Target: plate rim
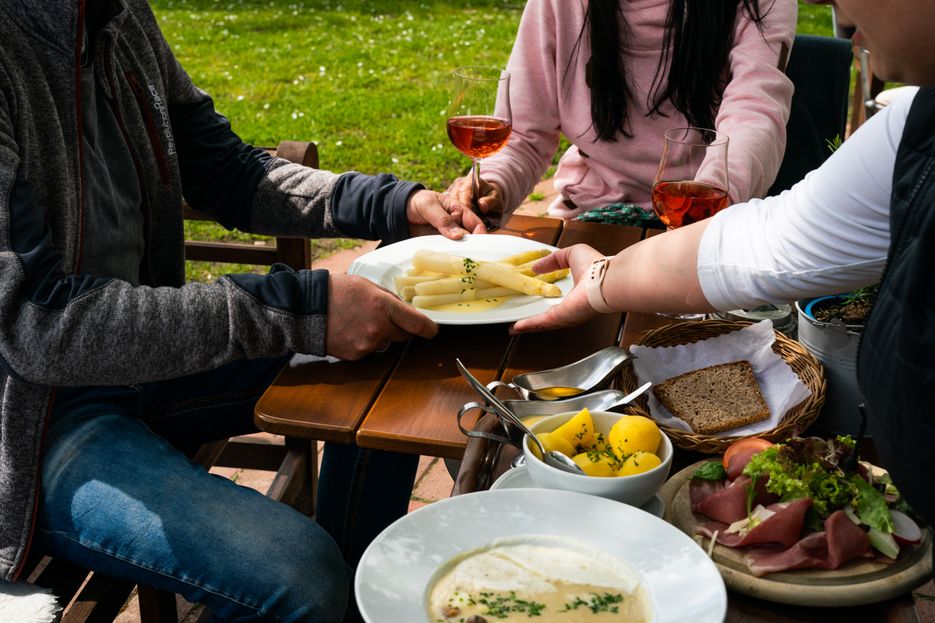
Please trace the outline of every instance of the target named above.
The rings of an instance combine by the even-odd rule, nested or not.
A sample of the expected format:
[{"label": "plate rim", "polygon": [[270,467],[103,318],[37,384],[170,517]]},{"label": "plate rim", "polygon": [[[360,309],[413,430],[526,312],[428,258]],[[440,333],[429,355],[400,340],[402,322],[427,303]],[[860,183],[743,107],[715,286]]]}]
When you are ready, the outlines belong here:
[{"label": "plate rim", "polygon": [[[548,489],[534,485],[532,486],[512,486],[506,483],[521,477],[525,474],[529,474],[527,465],[518,465],[507,470],[500,475],[491,485],[489,490],[520,489]],[[663,520],[665,513],[665,502],[657,492],[644,506],[634,507],[657,517]],[[654,498],[661,507],[658,514],[646,509]]]},{"label": "plate rim", "polygon": [[[916,549],[912,554],[913,562],[908,568],[902,569],[881,564],[880,570],[890,569],[895,572],[870,579],[847,583],[834,584],[815,582],[820,576],[827,579],[829,570],[802,569],[766,575],[758,578],[748,571],[730,566],[718,558],[718,553],[728,549],[718,543],[713,548],[711,558],[729,589],[738,593],[772,602],[811,607],[840,607],[864,605],[881,602],[906,593],[923,583],[932,573],[932,530],[927,525],[924,529],[929,533],[927,546]],[[699,466],[713,459],[704,459],[684,468],[669,478],[660,490],[660,494],[665,504],[663,519],[697,542],[708,543],[704,537],[693,535],[685,528],[691,529],[697,522],[697,514],[691,513],[694,522],[689,526],[684,526],[673,520],[677,502],[683,502],[688,496],[688,486],[691,475]],[[786,576],[793,573],[802,575],[802,582],[789,582]]]},{"label": "plate rim", "polygon": [[[508,245],[515,245],[523,250],[543,248],[553,252],[560,249],[556,246],[519,236],[487,234],[466,234],[461,240],[452,240],[439,234],[404,239],[375,249],[356,258],[349,266],[346,274],[361,276],[382,287],[386,285],[377,282],[368,275],[361,272],[372,265],[367,262],[386,254],[388,249],[392,249],[391,253],[399,248],[416,245],[421,241],[444,246],[450,244],[476,244],[476,240],[490,241],[492,237],[498,240],[503,239]],[[418,310],[438,324],[457,326],[497,324],[511,323],[545,311],[550,307],[562,301],[574,285],[571,275],[554,283],[563,289],[562,296],[550,299],[529,296],[530,302],[512,309],[515,313],[490,316],[467,314],[459,314],[451,312],[437,312],[428,308]],[[537,303],[541,305],[531,311],[526,308]]]},{"label": "plate rim", "polygon": [[[380,618],[371,618],[382,613],[376,610],[368,611],[361,598],[366,583],[373,584],[373,577],[385,580],[386,575],[367,563],[372,556],[379,556],[375,551],[382,546],[381,541],[403,522],[412,522],[410,518],[420,513],[431,519],[431,514],[450,505],[470,505],[465,501],[484,503],[484,508],[489,508],[496,497],[512,501],[503,509],[506,513],[522,502],[524,497],[538,504],[565,502],[557,506],[565,512],[574,513],[589,505],[606,507],[624,515],[632,514],[640,520],[655,523],[662,530],[672,530],[670,537],[678,535],[685,538],[680,543],[676,541],[674,547],[694,546],[697,550],[698,559],[694,561],[707,568],[706,562],[711,562],[710,572],[716,583],[711,585],[711,603],[705,613],[712,615],[711,620],[723,621],[727,613],[728,601],[726,586],[716,568],[700,547],[677,528],[660,518],[633,507],[606,499],[581,493],[561,490],[524,488],[511,490],[479,491],[443,499],[409,513],[392,524],[377,536],[362,555],[354,576],[354,590],[360,615],[369,623],[383,622]],[[511,533],[512,524],[501,522],[508,530],[487,540],[453,545],[467,551],[482,547],[501,538],[537,534],[534,528]],[[647,579],[645,570],[654,568],[655,561],[650,560],[643,562],[628,560],[617,550],[608,553],[620,558],[640,576],[641,581],[645,583]],[[452,556],[446,556],[443,560],[425,570],[425,578],[417,578],[427,582],[438,566],[447,562]],[[660,599],[650,590],[651,598],[655,611],[654,620],[659,620]],[[422,585],[418,594],[419,607],[423,607],[426,586]],[[600,547],[589,537],[582,538],[576,535],[583,543],[596,547]],[[591,521],[597,521],[608,515],[598,512]],[[655,540],[659,543],[673,543],[673,538]],[[552,499],[543,501],[542,494]],[[554,535],[554,531],[538,533]],[[692,568],[699,568],[698,564],[693,564]]]}]

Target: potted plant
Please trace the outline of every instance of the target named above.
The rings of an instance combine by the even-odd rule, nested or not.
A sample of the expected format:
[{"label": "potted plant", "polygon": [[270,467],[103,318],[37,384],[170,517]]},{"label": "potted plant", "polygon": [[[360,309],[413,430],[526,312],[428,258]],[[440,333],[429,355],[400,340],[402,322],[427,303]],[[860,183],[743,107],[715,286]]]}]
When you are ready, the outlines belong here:
[{"label": "potted plant", "polygon": [[825,404],[815,424],[828,432],[855,435],[859,433],[861,419],[858,410],[859,401],[856,372],[857,352],[860,337],[877,292],[877,286],[873,285],[843,294],[806,299],[796,302],[798,317],[798,341],[820,360],[825,369],[827,388]]}]

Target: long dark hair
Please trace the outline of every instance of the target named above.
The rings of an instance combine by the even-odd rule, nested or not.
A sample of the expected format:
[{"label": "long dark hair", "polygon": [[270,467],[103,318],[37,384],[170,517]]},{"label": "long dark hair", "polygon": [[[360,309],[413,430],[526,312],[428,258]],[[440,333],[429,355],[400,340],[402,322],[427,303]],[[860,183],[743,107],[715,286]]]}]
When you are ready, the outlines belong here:
[{"label": "long dark hair", "polygon": [[[720,105],[729,53],[733,45],[735,21],[740,5],[761,31],[764,14],[760,11],[759,0],[672,0],[666,23],[663,50],[650,93],[650,114],[657,113],[664,102],[670,100],[693,126],[713,128],[715,114]],[[587,64],[586,81],[591,91],[591,118],[598,140],[615,141],[618,131],[628,136],[627,125],[628,105],[632,96],[626,78],[621,50],[625,43],[626,33],[620,26],[620,0],[587,0],[588,4],[583,27],[565,71],[567,77],[578,54],[585,31],[589,34],[591,56]]]}]

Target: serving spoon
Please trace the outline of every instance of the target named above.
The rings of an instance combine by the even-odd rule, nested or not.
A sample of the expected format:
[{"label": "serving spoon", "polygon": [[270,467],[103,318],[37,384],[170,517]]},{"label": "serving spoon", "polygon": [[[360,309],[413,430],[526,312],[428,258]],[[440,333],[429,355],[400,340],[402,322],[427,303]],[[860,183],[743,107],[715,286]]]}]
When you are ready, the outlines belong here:
[{"label": "serving spoon", "polygon": [[542,443],[534,433],[523,423],[521,419],[470,373],[460,360],[456,358],[456,365],[459,371],[469,383],[487,402],[494,410],[499,417],[508,421],[531,439],[537,446],[543,459],[546,464],[566,472],[584,475],[584,471],[569,457],[557,451],[552,450],[547,451]]}]

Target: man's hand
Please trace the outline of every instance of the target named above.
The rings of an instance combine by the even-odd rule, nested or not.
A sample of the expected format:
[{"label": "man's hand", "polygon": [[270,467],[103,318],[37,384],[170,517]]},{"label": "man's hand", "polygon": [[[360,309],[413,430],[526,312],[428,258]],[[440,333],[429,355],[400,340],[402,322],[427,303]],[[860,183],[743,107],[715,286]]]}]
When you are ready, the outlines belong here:
[{"label": "man's hand", "polygon": [[[505,207],[503,203],[503,194],[499,185],[479,178],[479,195],[478,206],[481,212],[486,215],[499,215],[503,213]],[[473,194],[472,187],[472,178],[470,175],[455,179],[446,192],[453,197],[461,204],[471,207]]]},{"label": "man's hand", "polygon": [[427,190],[420,190],[411,195],[407,203],[407,216],[410,226],[410,235],[415,236],[439,233],[450,239],[461,239],[465,233],[488,233],[481,219],[468,208],[449,195]]},{"label": "man's hand", "polygon": [[541,314],[517,321],[510,329],[510,333],[517,333],[547,330],[579,325],[598,314],[590,305],[581,280],[586,274],[593,261],[603,256],[598,251],[587,245],[580,244],[561,249],[533,265],[533,270],[539,274],[570,267],[576,285],[560,303]]},{"label": "man's hand", "polygon": [[414,335],[431,339],[439,330],[435,323],[414,308],[400,301],[396,296],[361,277],[348,275],[331,275],[329,282],[329,298],[326,337],[326,353],[343,360],[357,360],[372,352],[384,350],[394,341],[403,341]]}]

